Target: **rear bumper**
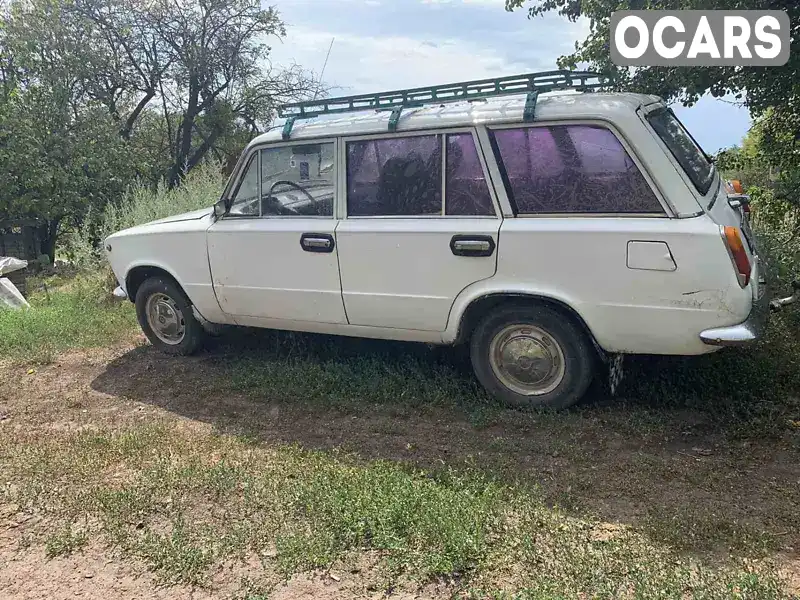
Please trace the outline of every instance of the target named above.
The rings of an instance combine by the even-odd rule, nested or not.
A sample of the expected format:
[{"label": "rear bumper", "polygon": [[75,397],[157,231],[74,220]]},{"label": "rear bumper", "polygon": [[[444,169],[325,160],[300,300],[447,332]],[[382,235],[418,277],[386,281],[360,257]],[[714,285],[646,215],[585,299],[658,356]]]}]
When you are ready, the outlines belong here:
[{"label": "rear bumper", "polygon": [[766,286],[762,284],[759,288],[759,299],[754,302],[747,320],[739,324],[705,330],[699,334],[700,338],[705,344],[713,346],[746,346],[756,341],[762,337],[767,325],[769,310],[769,297]]}]

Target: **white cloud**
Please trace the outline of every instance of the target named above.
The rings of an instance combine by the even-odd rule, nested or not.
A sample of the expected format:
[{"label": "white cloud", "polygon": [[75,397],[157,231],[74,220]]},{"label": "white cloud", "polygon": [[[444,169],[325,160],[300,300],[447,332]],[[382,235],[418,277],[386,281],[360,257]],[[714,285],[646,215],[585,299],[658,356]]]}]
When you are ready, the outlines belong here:
[{"label": "white cloud", "polygon": [[507,59],[498,50],[461,39],[447,39],[432,41],[397,35],[383,37],[335,33],[295,26],[290,32],[283,47],[274,47],[273,54],[277,63],[290,59],[319,73],[332,39],[334,43],[324,77],[326,83],[334,86],[333,95],[363,93],[509,75],[534,70],[546,70],[553,67],[550,57],[543,58],[540,64],[523,63]]}]

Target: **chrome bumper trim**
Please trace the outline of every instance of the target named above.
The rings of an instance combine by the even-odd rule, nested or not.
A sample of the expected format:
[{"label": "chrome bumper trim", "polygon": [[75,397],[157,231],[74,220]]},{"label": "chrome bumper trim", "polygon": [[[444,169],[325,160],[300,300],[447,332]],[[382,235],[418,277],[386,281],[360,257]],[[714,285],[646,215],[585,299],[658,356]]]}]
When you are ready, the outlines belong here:
[{"label": "chrome bumper trim", "polygon": [[112,292],[114,297],[118,299],[124,299],[128,298],[126,293],[121,286],[117,286]]},{"label": "chrome bumper trim", "polygon": [[753,304],[747,320],[740,324],[704,330],[699,335],[701,340],[706,344],[714,346],[746,346],[761,338],[766,328],[769,309],[769,295],[763,286],[760,290],[761,295],[757,302]]}]

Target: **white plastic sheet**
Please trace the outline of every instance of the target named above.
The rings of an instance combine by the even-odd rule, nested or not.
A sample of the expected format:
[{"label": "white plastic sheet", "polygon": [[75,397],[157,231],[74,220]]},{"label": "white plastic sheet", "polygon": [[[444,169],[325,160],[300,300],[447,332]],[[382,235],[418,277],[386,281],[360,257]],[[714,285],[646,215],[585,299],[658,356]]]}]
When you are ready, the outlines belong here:
[{"label": "white plastic sheet", "polygon": [[0,278],[0,307],[5,307],[13,309],[17,309],[30,306],[16,287],[8,278]]},{"label": "white plastic sheet", "polygon": [[30,306],[14,284],[9,279],[1,276],[27,267],[27,261],[11,257],[0,257],[0,308],[8,308],[17,309]]},{"label": "white plastic sheet", "polygon": [[0,257],[0,277],[7,274],[27,267],[28,263],[27,261],[12,257]]}]

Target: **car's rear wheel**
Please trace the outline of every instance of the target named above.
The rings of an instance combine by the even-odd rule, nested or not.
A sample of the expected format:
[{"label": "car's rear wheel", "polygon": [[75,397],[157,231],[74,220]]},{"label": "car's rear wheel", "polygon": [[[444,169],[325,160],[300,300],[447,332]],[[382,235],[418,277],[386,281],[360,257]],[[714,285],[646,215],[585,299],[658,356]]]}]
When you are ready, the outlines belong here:
[{"label": "car's rear wheel", "polygon": [[178,285],[168,277],[154,276],[143,282],[137,290],[135,302],[138,321],[144,333],[152,345],[165,353],[183,355],[191,354],[199,348],[204,338],[204,330],[193,314],[190,302]]},{"label": "car's rear wheel", "polygon": [[490,394],[507,404],[519,407],[535,407],[564,408],[577,402],[585,392],[593,378],[595,358],[590,340],[580,327],[564,313],[547,306],[509,306],[492,312],[479,323],[472,335],[470,353],[475,375]]}]

